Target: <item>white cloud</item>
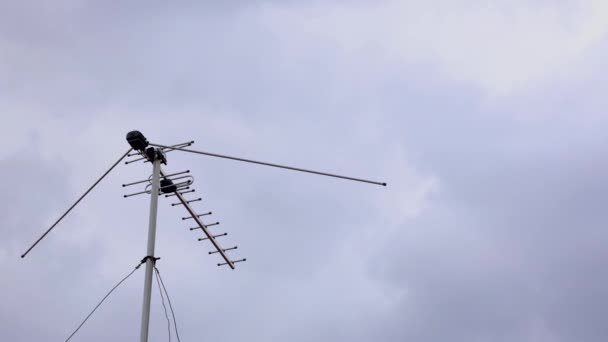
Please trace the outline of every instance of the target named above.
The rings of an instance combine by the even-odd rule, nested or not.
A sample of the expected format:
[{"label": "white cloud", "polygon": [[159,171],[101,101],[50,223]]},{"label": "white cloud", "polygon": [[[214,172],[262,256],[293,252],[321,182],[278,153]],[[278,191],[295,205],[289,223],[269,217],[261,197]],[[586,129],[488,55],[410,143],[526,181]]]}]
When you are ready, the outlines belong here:
[{"label": "white cloud", "polygon": [[268,26],[280,26],[284,30],[285,38],[293,36],[295,30],[308,39],[328,41],[346,54],[345,59],[368,57],[372,55],[382,63],[413,66],[431,63],[443,76],[458,82],[470,83],[482,88],[490,95],[504,95],[516,90],[541,82],[552,74],[562,72],[596,46],[608,34],[608,3],[601,0],[583,2],[545,3],[514,2],[446,1],[421,2],[411,1],[386,1],[352,4],[336,4],[330,7],[321,4],[292,6],[268,6],[263,9]]},{"label": "white cloud", "polygon": [[428,205],[432,195],[440,190],[440,182],[438,178],[432,175],[426,175],[421,172],[407,160],[407,152],[401,147],[395,146],[391,146],[386,149],[386,154],[379,169],[383,170],[383,175],[388,183],[388,190],[379,194],[375,203],[378,211],[393,227],[403,224],[408,219],[418,216]]}]

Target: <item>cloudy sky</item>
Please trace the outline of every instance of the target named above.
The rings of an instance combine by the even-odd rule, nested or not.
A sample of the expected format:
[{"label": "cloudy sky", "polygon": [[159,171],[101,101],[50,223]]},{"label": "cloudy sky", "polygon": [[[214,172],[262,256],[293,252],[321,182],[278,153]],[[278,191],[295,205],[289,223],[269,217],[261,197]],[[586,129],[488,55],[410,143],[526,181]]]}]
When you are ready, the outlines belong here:
[{"label": "cloudy sky", "polygon": [[[140,129],[152,142],[171,144],[195,139],[194,148],[385,181],[387,188],[172,152],[166,171],[192,170],[202,201],[193,206],[201,212],[213,210],[223,246],[240,246],[230,255],[249,259],[234,271],[216,266],[218,259],[181,218],[184,210],[161,198],[157,246],[158,266],[171,295],[182,341],[368,341],[475,342],[479,341],[586,342],[605,341],[608,334],[607,210],[608,162],[603,154],[608,143],[608,2],[603,0],[553,1],[186,1],[172,5],[159,1],[0,1],[0,111],[1,115],[0,184],[0,341],[63,341],[107,291],[145,256],[149,198],[124,198],[122,184],[149,176],[150,164],[121,165],[24,260],[18,257],[128,146],[123,136],[130,130]],[[76,336],[75,341],[129,341],[138,340],[144,271],[140,269],[118,289]],[[157,289],[153,291],[151,341],[167,341],[167,327]]]}]

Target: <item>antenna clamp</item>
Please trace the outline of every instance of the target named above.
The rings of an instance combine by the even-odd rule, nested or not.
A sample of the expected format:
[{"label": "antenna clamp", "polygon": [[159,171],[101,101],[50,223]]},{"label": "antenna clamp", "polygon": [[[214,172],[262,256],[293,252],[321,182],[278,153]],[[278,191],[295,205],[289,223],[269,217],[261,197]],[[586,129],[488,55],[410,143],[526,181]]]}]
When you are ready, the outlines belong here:
[{"label": "antenna clamp", "polygon": [[146,256],[140,261],[140,265],[146,263],[148,259],[152,260],[153,264],[155,264],[157,260],[159,260],[162,258],[158,257],[150,256]]}]

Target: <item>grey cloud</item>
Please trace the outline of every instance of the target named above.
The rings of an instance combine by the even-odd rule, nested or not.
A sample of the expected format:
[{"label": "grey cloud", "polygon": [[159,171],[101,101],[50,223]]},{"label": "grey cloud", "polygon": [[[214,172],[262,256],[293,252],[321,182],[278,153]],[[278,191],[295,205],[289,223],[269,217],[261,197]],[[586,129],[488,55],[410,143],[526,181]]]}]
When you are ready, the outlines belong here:
[{"label": "grey cloud", "polygon": [[[387,63],[380,68],[364,67],[375,59],[352,55],[347,64],[331,44],[293,33],[293,41],[284,41],[275,33],[285,27],[269,27],[251,5],[148,6],[127,8],[91,2],[33,13],[27,6],[2,26],[3,48],[10,49],[1,62],[5,80],[0,83],[6,108],[34,107],[36,112],[59,125],[74,128],[70,151],[99,151],[57,161],[28,150],[26,159],[7,153],[1,163],[8,179],[24,176],[32,180],[21,193],[12,196],[9,183],[2,187],[3,228],[10,238],[0,245],[2,271],[8,281],[2,283],[2,339],[17,341],[62,339],[113,283],[142,258],[147,221],[147,198],[122,199],[120,184],[150,173],[146,166],[121,167],[27,260],[17,260],[17,252],[58,214],[101,168],[126,131],[138,127],[153,140],[168,142],[196,139],[198,148],[370,177],[397,174],[384,189],[173,153],[167,170],[193,169],[203,201],[196,207],[213,210],[229,235],[222,243],[239,245],[238,255],[250,259],[235,272],[220,269],[180,219],[184,211],[163,203],[159,214],[158,255],[163,256],[159,266],[169,288],[183,339],[267,340],[506,341],[601,341],[604,334],[602,299],[606,297],[602,230],[605,163],[601,160],[605,121],[599,110],[588,106],[586,125],[571,112],[581,101],[601,103],[595,92],[571,91],[560,83],[545,92],[488,105],[479,89],[443,80],[432,65],[401,66]],[[138,335],[142,272],[138,272],[79,333],[80,340],[133,340]],[[440,184],[419,214],[396,224],[374,208],[377,199],[388,201],[388,193],[415,185],[408,162],[423,176],[436,176]],[[42,134],[42,147],[61,150],[67,140],[17,114],[7,119]],[[155,296],[152,333],[155,339],[165,338],[164,317]],[[397,158],[407,166],[392,164],[390,146],[398,146]],[[592,89],[593,85],[581,81],[579,89]],[[33,214],[26,211],[29,203],[39,209]],[[559,107],[544,97],[563,101]],[[542,113],[538,120],[521,120]],[[29,202],[29,191],[39,194]]]},{"label": "grey cloud", "polygon": [[[472,114],[436,120],[432,117],[416,122],[411,132],[424,131],[427,137],[432,133],[437,139],[406,138],[410,145],[420,149],[420,162],[437,171],[442,183],[442,192],[430,210],[407,224],[407,228],[387,246],[401,262],[386,268],[380,275],[407,289],[408,295],[384,326],[391,332],[381,336],[400,339],[404,336],[417,340],[440,341],[449,336],[453,340],[501,340],[568,341],[580,340],[601,341],[606,333],[604,326],[595,318],[605,316],[601,303],[606,296],[605,285],[607,278],[600,266],[606,259],[602,252],[606,234],[602,226],[606,216],[602,207],[606,184],[602,176],[607,164],[601,160],[601,135],[583,135],[575,128],[586,122],[604,122],[601,116],[576,119],[550,117],[526,120],[514,119],[501,120],[471,109]],[[549,104],[534,107],[539,115],[553,107]],[[577,101],[574,94],[564,101]]]}]

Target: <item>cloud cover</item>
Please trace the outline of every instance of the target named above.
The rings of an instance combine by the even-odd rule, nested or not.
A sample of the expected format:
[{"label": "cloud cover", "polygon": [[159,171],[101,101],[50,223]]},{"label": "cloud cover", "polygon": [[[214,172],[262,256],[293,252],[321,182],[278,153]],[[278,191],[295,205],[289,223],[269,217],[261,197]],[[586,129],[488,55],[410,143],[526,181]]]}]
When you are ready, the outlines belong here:
[{"label": "cloud cover", "polygon": [[[204,201],[197,208],[214,211],[229,235],[224,244],[235,244],[249,261],[233,272],[215,267],[216,262],[181,221],[182,210],[161,202],[157,250],[177,315],[182,340],[399,341],[603,341],[606,334],[605,230],[606,162],[600,157],[606,145],[606,6],[601,2],[446,2],[233,2],[228,5],[187,2],[179,4],[63,1],[47,6],[26,2],[0,4],[0,110],[4,113],[1,158],[3,174],[0,220],[5,236],[0,243],[1,292],[0,339],[15,341],[62,340],[113,283],[129,271],[143,255],[147,225],[147,198],[121,199],[121,184],[148,175],[147,165],[121,166],[24,261],[18,258],[24,248],[127,147],[123,139],[127,130],[140,129],[153,141],[171,143],[194,139],[200,149],[386,180],[390,187],[383,189],[192,156],[171,153],[168,170],[192,169]],[[142,271],[127,282],[78,334],[76,339],[128,341],[139,337]],[[167,338],[158,296],[154,296],[152,339]]]}]

